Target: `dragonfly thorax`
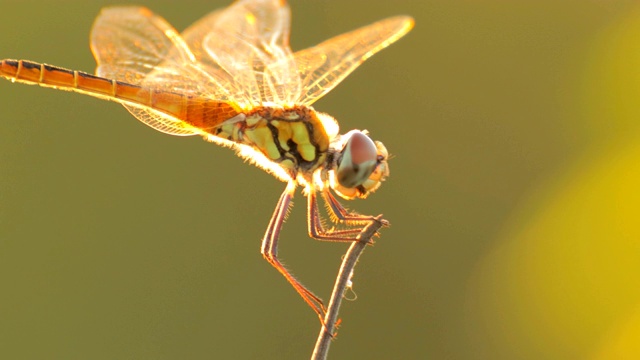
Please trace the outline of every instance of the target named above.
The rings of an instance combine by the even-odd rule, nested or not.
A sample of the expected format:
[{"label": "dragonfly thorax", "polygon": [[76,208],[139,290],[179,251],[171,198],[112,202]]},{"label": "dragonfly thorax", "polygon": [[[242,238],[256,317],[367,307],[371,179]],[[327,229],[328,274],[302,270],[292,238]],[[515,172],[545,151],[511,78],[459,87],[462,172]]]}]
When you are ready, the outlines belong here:
[{"label": "dragonfly thorax", "polygon": [[[326,163],[330,140],[324,125],[312,108],[303,106],[288,108],[264,106],[254,108],[223,123],[211,134],[241,146],[240,150],[249,147],[262,157],[255,163],[285,181],[298,178],[300,174],[310,181],[315,171]],[[279,176],[280,170],[284,170],[285,176]],[[276,166],[279,171],[273,171]]]}]

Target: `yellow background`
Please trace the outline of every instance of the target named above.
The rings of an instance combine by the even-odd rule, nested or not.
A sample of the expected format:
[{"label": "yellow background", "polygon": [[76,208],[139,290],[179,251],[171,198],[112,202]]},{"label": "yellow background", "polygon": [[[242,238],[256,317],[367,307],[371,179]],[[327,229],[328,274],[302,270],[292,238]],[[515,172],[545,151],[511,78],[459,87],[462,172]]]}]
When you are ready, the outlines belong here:
[{"label": "yellow background", "polygon": [[[358,300],[343,304],[341,330],[331,349],[330,359],[640,359],[640,22],[640,5],[634,1],[608,0],[498,0],[354,1],[293,1],[292,47],[297,50],[390,15],[409,14],[416,18],[416,27],[408,36],[371,59],[314,106],[337,117],[343,129],[366,128],[392,152],[390,179],[370,199],[347,204],[365,214],[383,213],[393,224],[363,256],[353,279]],[[140,124],[118,105],[86,97],[2,81],[0,91],[0,359],[307,359],[320,326],[314,314],[259,254],[260,240],[284,184],[236,158],[232,152],[194,138],[169,137]],[[92,21],[107,1],[0,1],[0,58],[23,58],[90,72],[96,67],[87,45]],[[345,245],[315,242],[307,238],[303,197],[299,196],[282,235],[280,253],[287,265],[312,289],[327,299]],[[137,1],[163,16],[179,30],[227,2],[217,1]]]}]

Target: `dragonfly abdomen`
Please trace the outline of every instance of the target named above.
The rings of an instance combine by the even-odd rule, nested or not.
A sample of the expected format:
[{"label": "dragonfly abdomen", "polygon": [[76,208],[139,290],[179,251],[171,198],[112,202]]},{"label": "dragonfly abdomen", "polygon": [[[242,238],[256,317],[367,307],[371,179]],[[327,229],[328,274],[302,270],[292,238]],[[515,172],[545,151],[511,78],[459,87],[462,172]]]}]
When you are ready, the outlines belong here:
[{"label": "dragonfly abdomen", "polygon": [[229,103],[181,94],[168,91],[154,89],[117,80],[105,78],[83,72],[25,60],[13,60],[7,59],[0,62],[0,76],[15,81],[82,93],[91,96],[136,106],[141,105],[165,113],[190,124],[205,131],[214,128],[224,121],[238,114],[238,110]]},{"label": "dragonfly abdomen", "polygon": [[81,92],[96,97],[105,98],[109,100],[123,99],[134,103],[148,106],[149,102],[148,89],[145,97],[141,87],[111,79],[104,78],[83,72],[25,60],[2,60],[0,67],[0,76],[7,78],[14,81],[72,91]]}]

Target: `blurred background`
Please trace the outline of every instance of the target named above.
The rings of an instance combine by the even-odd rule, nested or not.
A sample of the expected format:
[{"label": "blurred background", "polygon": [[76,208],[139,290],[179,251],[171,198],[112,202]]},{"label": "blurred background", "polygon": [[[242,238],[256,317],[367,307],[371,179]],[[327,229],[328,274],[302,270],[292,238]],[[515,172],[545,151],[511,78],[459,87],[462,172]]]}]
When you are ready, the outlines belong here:
[{"label": "blurred background", "polygon": [[[293,1],[292,48],[298,50],[387,16],[410,13],[417,25],[408,36],[369,60],[314,107],[338,118],[343,130],[366,128],[392,152],[391,177],[375,195],[346,205],[365,214],[383,213],[392,224],[364,254],[353,278],[357,301],[347,301],[340,312],[343,324],[329,354],[333,359],[640,359],[640,62],[640,3],[629,0],[492,0],[348,1]],[[284,184],[237,158],[232,152],[195,138],[170,137],[144,126],[116,104],[78,95],[1,81],[0,92],[0,359],[308,359],[320,326],[315,315],[277,272],[260,257],[260,241]],[[91,23],[107,1],[0,1],[0,58],[23,58],[90,72],[96,67],[87,44]],[[280,240],[280,255],[301,281],[327,300],[346,245],[313,242],[306,235],[304,198],[300,194]],[[140,1],[181,30],[211,10],[226,6],[228,1]]]}]

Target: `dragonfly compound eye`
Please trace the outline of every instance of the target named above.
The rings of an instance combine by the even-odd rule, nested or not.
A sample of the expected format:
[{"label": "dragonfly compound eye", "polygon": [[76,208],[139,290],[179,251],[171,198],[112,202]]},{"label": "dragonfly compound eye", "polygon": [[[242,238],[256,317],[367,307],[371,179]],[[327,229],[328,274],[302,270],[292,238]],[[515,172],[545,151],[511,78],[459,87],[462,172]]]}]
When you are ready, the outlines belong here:
[{"label": "dragonfly compound eye", "polygon": [[361,185],[366,181],[376,168],[378,155],[376,146],[372,140],[366,135],[359,131],[354,131],[351,136],[347,141],[343,150],[339,165],[336,173],[339,184],[346,188],[354,188]]}]

